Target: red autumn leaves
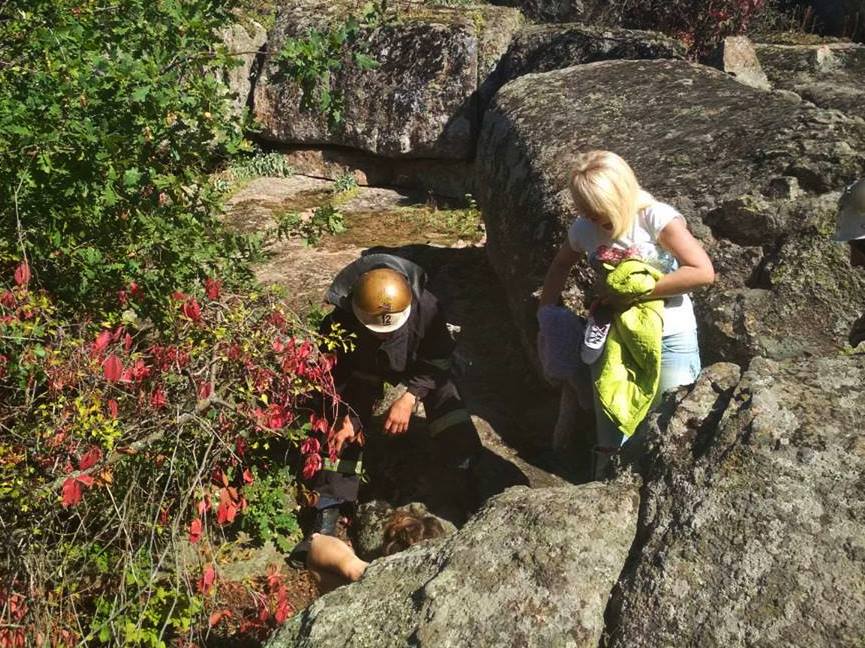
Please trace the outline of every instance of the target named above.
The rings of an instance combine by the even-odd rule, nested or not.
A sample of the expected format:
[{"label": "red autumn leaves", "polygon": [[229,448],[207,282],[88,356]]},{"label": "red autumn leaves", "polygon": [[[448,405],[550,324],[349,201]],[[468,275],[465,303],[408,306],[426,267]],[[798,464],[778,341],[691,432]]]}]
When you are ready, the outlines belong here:
[{"label": "red autumn leaves", "polygon": [[[40,342],[52,355],[45,380],[54,391],[82,397],[80,413],[70,406],[63,412],[64,423],[39,461],[46,466],[67,465],[67,473],[60,478],[60,502],[65,509],[78,506],[90,491],[112,483],[93,469],[104,459],[102,450],[95,446],[75,460],[81,442],[94,440],[112,449],[112,463],[120,453],[152,456],[157,470],[166,456],[155,448],[131,446],[126,430],[172,424],[177,415],[204,406],[219,412],[214,429],[239,450],[250,430],[268,437],[286,435],[294,439],[320,394],[334,396],[331,356],[320,353],[317,341],[292,336],[292,321],[273,297],[224,294],[221,282],[211,277],[204,281],[203,292],[195,296],[178,292],[172,295],[176,316],[163,331],[134,326],[127,320],[93,331],[90,323],[67,323],[45,307],[47,294],[31,290],[34,281],[29,264],[21,262],[14,271],[15,285],[0,290],[0,307],[30,309],[47,332]],[[207,525],[232,525],[248,506],[242,489],[254,479],[250,470],[237,463],[235,477],[216,480],[203,500],[207,504],[188,525],[189,540],[196,543],[207,533]],[[303,445],[300,470],[307,480],[322,470],[322,447],[330,426],[325,418],[311,415],[311,435]],[[133,281],[117,294],[124,305],[144,304],[149,294]],[[85,410],[97,432],[88,431],[84,437],[77,421]],[[0,374],[19,361],[18,356],[0,357]],[[55,326],[64,333],[57,344],[51,332]],[[168,521],[169,509],[160,509],[160,524]],[[231,319],[223,317],[234,309],[244,316]],[[215,395],[230,400],[230,412]]]},{"label": "red autumn leaves", "polygon": [[[79,474],[65,480],[61,489],[62,505],[67,508],[74,506],[80,502],[85,488],[91,488],[95,482],[95,478],[87,474]],[[93,446],[81,456],[78,462],[78,467],[80,471],[87,471],[98,463],[102,458],[102,452],[98,447]]]},{"label": "red autumn leaves", "polygon": [[103,361],[102,365],[104,378],[109,382],[118,382],[122,376],[123,370],[123,362],[115,355],[110,355]]},{"label": "red autumn leaves", "polygon": [[83,489],[92,487],[95,481],[94,477],[87,475],[75,476],[64,481],[61,491],[62,503],[63,507],[71,507],[77,505],[83,497]]},{"label": "red autumn leaves", "polygon": [[14,272],[14,280],[16,285],[23,287],[28,285],[31,279],[31,271],[28,262],[24,259],[16,268]]},{"label": "red autumn leaves", "polygon": [[[241,486],[254,483],[254,477],[250,469],[244,469],[237,479],[232,480],[227,472],[221,468],[216,468],[211,478],[211,483],[218,488],[214,494],[218,501],[216,513],[216,523],[221,526],[233,523],[240,512],[245,511],[248,505],[246,500],[241,493]],[[198,516],[189,524],[189,541],[196,544],[203,535],[203,519],[206,513],[212,509],[210,495],[206,495],[198,503],[197,508]],[[239,486],[232,485],[232,483],[240,482]]]}]

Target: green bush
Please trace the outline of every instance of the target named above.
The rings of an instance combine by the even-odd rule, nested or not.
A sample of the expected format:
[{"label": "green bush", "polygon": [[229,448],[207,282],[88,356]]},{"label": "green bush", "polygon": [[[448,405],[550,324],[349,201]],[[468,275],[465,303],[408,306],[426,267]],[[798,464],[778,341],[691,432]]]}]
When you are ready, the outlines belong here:
[{"label": "green bush", "polygon": [[224,233],[217,224],[220,193],[206,175],[216,160],[239,149],[242,141],[239,119],[232,116],[227,89],[219,79],[232,62],[216,31],[232,21],[233,0],[126,0],[122,3],[104,3],[91,0],[11,0],[0,7],[0,269],[10,269],[26,258],[35,281],[50,290],[66,304],[109,309],[116,306],[115,293],[134,282],[155,312],[161,303],[154,298],[167,288],[189,284],[207,274],[217,274],[229,280],[244,268],[238,261],[254,252],[248,239]]}]

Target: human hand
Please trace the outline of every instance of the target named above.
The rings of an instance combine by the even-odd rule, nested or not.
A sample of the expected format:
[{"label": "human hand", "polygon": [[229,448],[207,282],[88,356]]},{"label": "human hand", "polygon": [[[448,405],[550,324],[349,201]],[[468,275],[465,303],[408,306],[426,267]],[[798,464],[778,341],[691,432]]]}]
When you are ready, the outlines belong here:
[{"label": "human hand", "polygon": [[393,435],[401,435],[407,431],[412,412],[417,398],[409,392],[406,392],[392,404],[388,411],[387,417],[384,424],[384,429],[385,433]]},{"label": "human hand", "polygon": [[333,441],[336,454],[339,455],[345,443],[350,443],[355,441],[357,437],[357,433],[349,417],[345,416],[343,419],[343,424],[336,432],[333,437]]},{"label": "human hand", "polygon": [[622,312],[627,310],[639,301],[639,295],[625,295],[606,289],[600,296],[600,303],[606,306],[617,312]]}]

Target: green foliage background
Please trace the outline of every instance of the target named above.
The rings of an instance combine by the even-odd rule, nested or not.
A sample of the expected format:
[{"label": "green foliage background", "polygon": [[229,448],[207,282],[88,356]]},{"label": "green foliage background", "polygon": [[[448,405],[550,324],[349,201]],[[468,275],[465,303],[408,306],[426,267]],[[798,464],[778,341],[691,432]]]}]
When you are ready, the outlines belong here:
[{"label": "green foliage background", "polygon": [[222,74],[233,63],[217,32],[232,20],[233,0],[13,0],[0,4],[0,269],[8,269],[26,257],[37,281],[68,304],[96,308],[116,306],[115,292],[134,280],[144,291],[152,311],[161,307],[166,288],[187,285],[204,274],[234,277],[244,266],[236,262],[256,251],[249,239],[224,233],[217,221],[221,195],[205,176],[218,160],[239,150],[242,140],[240,117],[232,115]]}]

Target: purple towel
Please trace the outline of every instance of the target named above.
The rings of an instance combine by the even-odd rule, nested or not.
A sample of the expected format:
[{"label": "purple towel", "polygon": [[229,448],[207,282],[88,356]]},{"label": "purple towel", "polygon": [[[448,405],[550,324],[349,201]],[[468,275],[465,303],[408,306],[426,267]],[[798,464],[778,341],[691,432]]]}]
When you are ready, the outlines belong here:
[{"label": "purple towel", "polygon": [[538,310],[539,331],[537,341],[539,358],[545,378],[553,384],[569,382],[576,391],[580,405],[588,411],[592,406],[592,388],[589,367],[580,359],[580,350],[583,340],[585,328],[585,321],[568,308],[548,305]]}]

